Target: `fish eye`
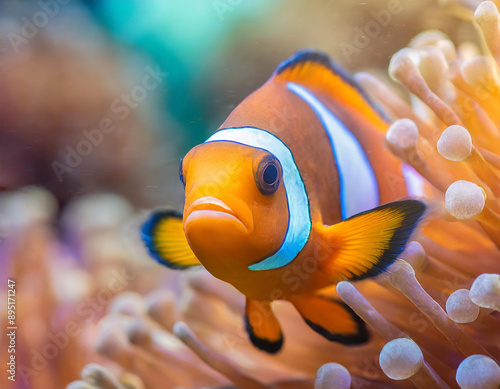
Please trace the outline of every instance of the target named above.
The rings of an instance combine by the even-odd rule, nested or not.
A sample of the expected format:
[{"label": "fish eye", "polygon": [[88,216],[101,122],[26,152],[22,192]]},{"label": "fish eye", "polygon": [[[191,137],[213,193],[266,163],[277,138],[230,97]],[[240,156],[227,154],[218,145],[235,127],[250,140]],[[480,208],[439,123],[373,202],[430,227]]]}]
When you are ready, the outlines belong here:
[{"label": "fish eye", "polygon": [[186,183],[185,178],[183,174],[183,159],[180,160],[179,171],[179,178],[185,190]]},{"label": "fish eye", "polygon": [[259,162],[255,174],[255,180],[257,185],[262,194],[269,195],[275,193],[278,188],[280,184],[282,172],[280,163],[274,156],[268,155]]}]

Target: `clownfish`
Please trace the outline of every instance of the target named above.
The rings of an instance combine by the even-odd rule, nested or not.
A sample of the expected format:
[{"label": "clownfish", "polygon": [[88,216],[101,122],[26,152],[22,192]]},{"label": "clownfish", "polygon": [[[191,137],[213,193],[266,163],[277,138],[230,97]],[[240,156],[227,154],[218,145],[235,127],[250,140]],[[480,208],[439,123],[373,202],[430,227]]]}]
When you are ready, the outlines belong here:
[{"label": "clownfish", "polygon": [[389,123],[381,109],[373,103],[353,79],[325,54],[314,50],[302,50],[279,65],[268,81],[239,104],[215,133],[205,142],[191,149],[181,161],[179,175],[185,190],[185,204],[183,213],[171,210],[154,212],[142,228],[141,235],[152,257],[171,269],[186,269],[202,265],[214,276],[229,283],[246,296],[245,323],[250,339],[257,348],[273,354],[282,348],[283,336],[278,320],[273,313],[271,303],[276,300],[288,300],[312,329],[329,340],[351,345],[363,344],[370,337],[364,323],[342,300],[322,297],[320,290],[344,280],[359,280],[382,274],[401,254],[410,237],[427,211],[426,202],[415,199],[398,200],[409,195],[414,179],[406,175],[400,162],[382,146]]}]

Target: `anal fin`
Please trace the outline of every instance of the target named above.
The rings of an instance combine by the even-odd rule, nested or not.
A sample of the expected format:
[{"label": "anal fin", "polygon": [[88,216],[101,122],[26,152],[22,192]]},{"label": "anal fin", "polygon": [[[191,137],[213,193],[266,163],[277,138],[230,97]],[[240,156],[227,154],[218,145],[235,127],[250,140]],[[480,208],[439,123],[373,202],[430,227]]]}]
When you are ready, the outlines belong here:
[{"label": "anal fin", "polygon": [[330,341],[334,341],[348,345],[356,345],[365,343],[369,338],[369,334],[363,321],[344,303],[333,299],[329,300],[320,296],[314,295],[295,295],[290,300],[307,324],[315,331]]}]

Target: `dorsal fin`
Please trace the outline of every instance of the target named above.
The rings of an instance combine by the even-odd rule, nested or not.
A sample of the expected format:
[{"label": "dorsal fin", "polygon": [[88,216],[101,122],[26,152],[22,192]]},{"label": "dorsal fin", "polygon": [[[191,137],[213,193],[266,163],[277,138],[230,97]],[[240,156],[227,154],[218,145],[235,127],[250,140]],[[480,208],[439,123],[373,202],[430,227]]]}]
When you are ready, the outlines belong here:
[{"label": "dorsal fin", "polygon": [[317,66],[322,67],[329,71],[339,75],[347,82],[355,87],[356,83],[348,73],[347,73],[338,65],[325,53],[321,51],[313,49],[304,49],[298,51],[279,65],[275,71],[275,75],[283,75],[284,72],[288,72],[286,76],[291,81],[297,82],[302,80],[306,80],[310,77],[315,77],[314,71],[318,71]]},{"label": "dorsal fin", "polygon": [[326,53],[312,49],[305,49],[297,52],[278,66],[273,75],[274,79],[298,84],[307,88],[312,92],[319,92],[327,95],[347,105],[354,107],[372,119],[379,121],[384,127],[389,120],[387,116],[380,107],[371,100],[351,75],[334,62],[331,59]]}]

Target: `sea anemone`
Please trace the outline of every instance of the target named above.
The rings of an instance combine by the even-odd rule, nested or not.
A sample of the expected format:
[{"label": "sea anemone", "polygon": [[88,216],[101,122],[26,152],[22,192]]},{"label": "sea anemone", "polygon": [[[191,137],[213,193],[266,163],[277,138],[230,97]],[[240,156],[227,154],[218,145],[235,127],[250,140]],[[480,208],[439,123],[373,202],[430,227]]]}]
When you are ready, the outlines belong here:
[{"label": "sea anemone", "polygon": [[[381,278],[356,283],[340,282],[335,291],[376,333],[369,345],[353,348],[326,343],[310,332],[303,338],[304,328],[285,304],[276,304],[286,332],[294,333],[279,356],[262,355],[247,342],[241,318],[243,298],[204,272],[195,272],[186,276],[180,305],[170,292],[158,292],[145,298],[134,295],[123,295],[113,305],[108,317],[102,323],[98,346],[100,352],[140,378],[147,387],[188,387],[232,385],[243,388],[308,387],[328,388],[391,387],[447,388],[497,388],[500,383],[500,369],[496,361],[500,358],[500,285],[499,281],[500,261],[500,33],[498,8],[492,1],[484,1],[473,11],[466,7],[474,2],[456,2],[459,14],[472,19],[480,34],[485,52],[467,42],[456,47],[444,34],[434,31],[423,32],[413,39],[410,46],[392,56],[389,75],[409,92],[410,99],[401,98],[392,88],[368,73],[357,73],[354,79],[391,115],[392,123],[386,135],[386,145],[402,162],[425,178],[424,192],[434,211],[398,261]],[[93,365],[84,370],[81,380],[70,387],[140,387],[140,384],[121,383],[101,367]]]},{"label": "sea anemone", "polygon": [[[241,339],[241,301],[229,291],[224,291],[205,275],[191,277],[188,282],[191,289],[202,293],[192,295],[183,310],[183,322],[173,323],[172,316],[164,327],[175,335],[207,364],[238,387],[285,387],[312,386],[311,368],[329,360],[316,374],[316,387],[394,387],[387,377],[398,382],[396,387],[438,388],[443,387],[498,388],[500,372],[496,361],[500,357],[499,286],[500,256],[500,100],[500,34],[498,9],[494,2],[486,1],[478,5],[474,13],[462,4],[456,3],[461,15],[472,18],[481,36],[485,52],[467,42],[456,47],[444,34],[434,31],[423,32],[413,39],[410,46],[392,56],[389,75],[409,91],[410,99],[401,98],[388,86],[369,73],[357,73],[354,78],[391,116],[392,124],[387,132],[386,145],[402,162],[425,178],[423,190],[434,211],[420,233],[386,274],[378,279],[356,283],[340,282],[335,291],[378,334],[370,345],[351,349],[336,345],[313,344],[302,339],[289,341],[281,357],[257,356]],[[146,348],[153,355],[151,348],[161,348],[160,343],[151,342],[158,328],[136,312],[135,325],[126,326],[121,337],[108,328],[100,342],[101,351],[116,358],[115,349],[128,347],[129,355],[139,356]],[[166,363],[170,357],[163,355],[167,378],[175,382],[175,365]],[[302,334],[301,324],[289,316],[285,325],[294,328],[289,333]],[[240,330],[236,346],[227,341],[235,336],[234,325]],[[278,305],[281,317],[290,315],[285,306]],[[203,377],[198,364],[190,376]],[[152,380],[143,367],[137,374]],[[221,377],[209,377],[222,385]],[[207,377],[206,385],[215,383]],[[134,354],[131,347],[139,347]],[[168,304],[172,311],[173,299]]]},{"label": "sea anemone", "polygon": [[[366,345],[350,347],[328,342],[310,330],[287,303],[275,302],[275,308],[285,333],[290,334],[281,353],[271,356],[256,350],[248,340],[243,321],[244,298],[239,293],[201,269],[163,280],[140,252],[132,251],[133,241],[126,240],[131,249],[126,259],[116,259],[133,268],[137,278],[107,306],[107,315],[83,337],[71,341],[73,353],[82,353],[89,348],[89,338],[95,334],[97,351],[107,359],[84,367],[81,380],[68,384],[68,389],[185,388],[212,387],[263,388],[454,388],[497,389],[500,385],[500,200],[500,33],[498,4],[490,1],[456,1],[451,4],[457,14],[474,22],[482,42],[481,47],[465,42],[456,46],[441,32],[426,31],[414,38],[409,46],[392,56],[389,72],[391,78],[408,92],[408,98],[397,92],[397,84],[388,85],[369,73],[357,73],[355,79],[390,116],[392,123],[387,132],[385,146],[401,160],[401,165],[426,179],[422,189],[433,211],[397,262],[378,278],[352,283],[344,281],[325,293],[338,294],[367,324],[374,336]],[[103,258],[95,267],[99,270],[93,291],[81,291],[85,296],[105,290],[106,264],[120,250],[112,250],[124,243],[113,233],[125,220],[119,217],[114,225],[84,224],[81,220],[99,220],[100,212],[90,213],[82,202],[74,210],[68,209],[68,226],[90,226],[73,232],[81,246],[96,250],[88,258]],[[41,229],[23,229],[26,235],[46,232],[48,223],[44,220]],[[138,221],[125,231],[136,239]],[[103,245],[103,236],[112,238],[116,245]],[[388,172],[386,178],[390,184],[395,178]],[[31,271],[19,267],[20,276]],[[56,299],[41,293],[40,298]],[[86,277],[85,285],[94,284]]]}]

